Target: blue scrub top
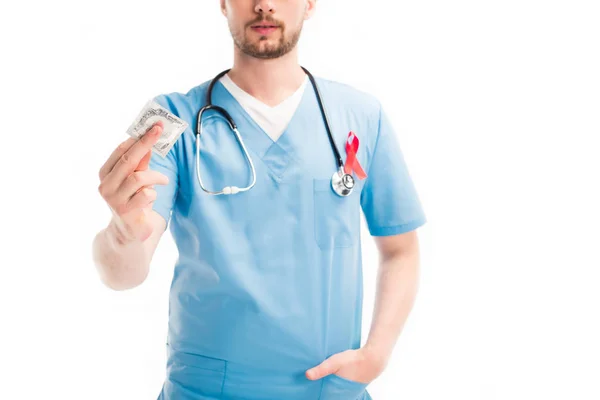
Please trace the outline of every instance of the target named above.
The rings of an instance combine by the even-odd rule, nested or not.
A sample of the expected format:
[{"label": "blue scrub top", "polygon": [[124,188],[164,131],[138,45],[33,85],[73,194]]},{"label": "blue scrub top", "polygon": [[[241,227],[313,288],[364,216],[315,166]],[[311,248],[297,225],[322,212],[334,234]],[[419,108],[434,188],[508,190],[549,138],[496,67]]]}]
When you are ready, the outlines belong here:
[{"label": "blue scrub top", "polygon": [[[305,378],[305,372],[335,353],[360,348],[363,289],[361,255],[360,212],[362,208],[370,234],[376,236],[393,235],[415,230],[427,221],[393,129],[379,102],[372,96],[344,84],[316,77],[335,141],[345,162],[345,143],[351,130],[360,140],[357,158],[368,176],[365,180],[356,179],[354,192],[348,197],[339,197],[331,187],[331,176],[338,168],[312,86],[307,86],[300,104],[287,128],[277,141],[273,141],[247,113],[219,81],[213,88],[213,103],[227,109],[236,123],[256,169],[256,185],[248,191],[232,195],[212,196],[201,190],[195,167],[197,112],[203,106],[209,81],[202,83],[184,94],[176,92],[156,96],[155,101],[190,124],[165,158],[153,152],[149,167],[169,177],[169,185],[156,185],[157,197],[153,207],[168,223],[179,253],[170,290],[167,374],[159,399],[172,400],[228,399],[261,400],[365,400],[371,398],[364,384],[333,375],[314,381]],[[250,181],[250,170],[240,146],[223,118],[211,111],[204,114],[203,133],[200,143],[200,170],[205,187],[214,191],[232,185],[246,187]]]}]

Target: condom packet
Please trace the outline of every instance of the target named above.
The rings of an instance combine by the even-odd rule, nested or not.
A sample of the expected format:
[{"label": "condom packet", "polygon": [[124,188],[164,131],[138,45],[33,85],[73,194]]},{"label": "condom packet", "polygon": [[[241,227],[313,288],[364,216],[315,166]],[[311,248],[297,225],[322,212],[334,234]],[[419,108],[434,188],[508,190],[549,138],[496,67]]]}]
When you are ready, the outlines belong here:
[{"label": "condom packet", "polygon": [[138,139],[142,136],[159,120],[163,121],[164,128],[160,137],[153,146],[152,150],[164,158],[168,153],[174,144],[189,125],[188,123],[175,115],[157,103],[154,99],[150,99],[144,106],[126,132],[130,136]]}]

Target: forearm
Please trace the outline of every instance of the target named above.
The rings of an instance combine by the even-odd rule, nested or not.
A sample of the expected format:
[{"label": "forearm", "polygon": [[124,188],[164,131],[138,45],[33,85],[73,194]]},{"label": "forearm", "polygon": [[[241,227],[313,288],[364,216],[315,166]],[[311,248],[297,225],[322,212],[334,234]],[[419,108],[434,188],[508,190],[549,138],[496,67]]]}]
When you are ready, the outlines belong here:
[{"label": "forearm", "polygon": [[145,279],[148,273],[150,260],[143,241],[137,240],[127,241],[123,240],[113,218],[106,228],[100,231],[93,240],[93,259],[102,281],[110,288],[116,290],[125,290],[136,286],[142,283]]},{"label": "forearm", "polygon": [[383,364],[388,362],[389,357],[412,308],[417,293],[419,266],[419,255],[418,250],[401,253],[386,258],[382,258],[378,271],[376,296],[373,315],[370,331],[365,347],[382,360]]}]

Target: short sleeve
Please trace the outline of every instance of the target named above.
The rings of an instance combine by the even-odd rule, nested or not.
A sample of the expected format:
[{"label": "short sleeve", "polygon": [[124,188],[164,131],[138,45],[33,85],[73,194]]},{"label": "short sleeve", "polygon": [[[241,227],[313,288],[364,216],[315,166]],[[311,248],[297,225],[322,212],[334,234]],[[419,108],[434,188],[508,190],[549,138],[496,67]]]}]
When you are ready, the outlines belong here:
[{"label": "short sleeve", "polygon": [[[157,193],[157,197],[153,204],[153,209],[157,212],[164,218],[168,225],[170,218],[170,214],[174,206],[176,198],[178,185],[178,170],[176,153],[178,147],[176,142],[167,154],[165,158],[153,151],[152,152],[149,164],[149,168],[164,175],[169,179],[169,183],[165,185],[154,185],[154,188]],[[156,102],[171,112],[174,112],[170,108],[163,94],[153,98]]]},{"label": "short sleeve", "polygon": [[410,175],[395,132],[385,112],[380,107],[377,137],[361,196],[361,206],[363,210],[370,234],[374,236],[385,236],[403,233],[413,230],[425,224],[426,218],[417,191]]}]

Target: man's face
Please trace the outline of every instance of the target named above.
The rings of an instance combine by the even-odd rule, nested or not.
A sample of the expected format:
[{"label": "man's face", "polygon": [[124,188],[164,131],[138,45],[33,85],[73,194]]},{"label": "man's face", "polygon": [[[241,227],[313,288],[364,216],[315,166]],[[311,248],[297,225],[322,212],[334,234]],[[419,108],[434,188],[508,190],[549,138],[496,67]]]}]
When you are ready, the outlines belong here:
[{"label": "man's face", "polygon": [[221,0],[221,7],[223,14],[227,17],[228,23],[235,45],[244,53],[255,58],[268,59],[280,57],[292,50],[298,42],[303,25],[304,20],[309,18],[314,11],[315,0]]}]

